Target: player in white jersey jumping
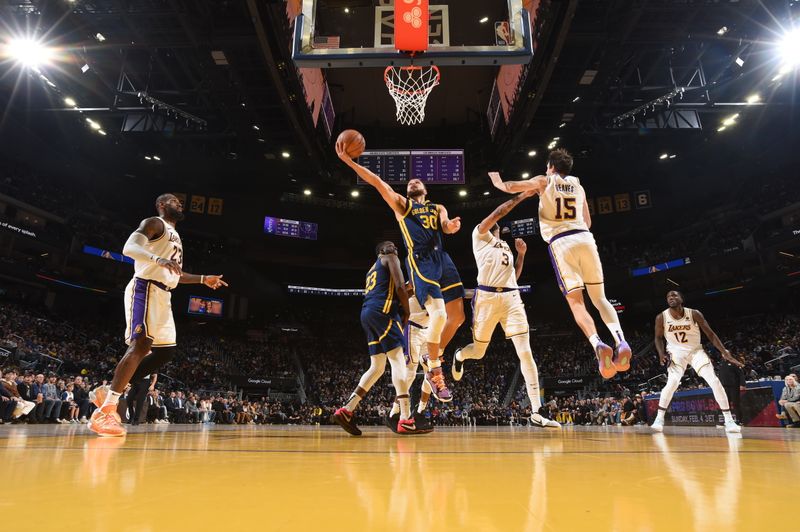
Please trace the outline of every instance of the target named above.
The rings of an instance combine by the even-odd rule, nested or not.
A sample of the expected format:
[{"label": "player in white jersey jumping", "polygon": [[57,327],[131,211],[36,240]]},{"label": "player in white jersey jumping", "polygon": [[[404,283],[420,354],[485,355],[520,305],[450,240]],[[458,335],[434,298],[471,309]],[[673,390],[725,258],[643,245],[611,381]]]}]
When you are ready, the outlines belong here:
[{"label": "player in white jersey jumping", "polygon": [[561,427],[559,423],[543,417],[538,413],[541,403],[537,365],[534,361],[530,344],[528,319],[521,298],[517,282],[522,272],[526,247],[524,241],[517,239],[514,244],[518,252],[516,264],[508,244],[500,238],[500,229],[498,222],[517,205],[535,194],[530,190],[520,194],[500,205],[472,231],[473,251],[478,268],[478,284],[472,300],[473,312],[473,342],[462,348],[456,350],[451,370],[454,381],[460,381],[464,372],[464,361],[483,359],[497,324],[501,325],[507,338],[512,341],[519,360],[532,410],[531,423],[541,427]]},{"label": "player in white jersey jumping", "polygon": [[127,322],[125,340],[129,347],[117,366],[110,387],[101,387],[95,390],[95,400],[99,407],[91,416],[90,429],[101,436],[124,436],[126,431],[116,413],[119,399],[127,384],[135,377],[134,382],[138,384],[141,379],[172,359],[176,348],[176,334],[171,305],[171,291],[179,284],[203,284],[214,290],[227,285],[220,275],[194,275],[182,271],[183,259],[182,242],[176,230],[177,222],[184,218],[182,204],[175,195],[163,194],[156,199],[155,205],[159,216],[144,219],[137,230],[131,234],[124,247],[123,254],[134,259],[134,276],[125,290],[124,301]]},{"label": "player in white jersey jumping", "polygon": [[[630,367],[631,349],[626,341],[616,311],[605,296],[603,271],[594,237],[590,231],[591,219],[584,190],[577,177],[569,175],[573,165],[573,158],[565,149],[556,149],[548,157],[546,175],[520,181],[503,182],[498,172],[489,172],[492,182],[498,189],[510,193],[532,191],[540,195],[538,212],[541,236],[548,244],[548,250],[560,289],[565,296],[577,324],[590,342],[598,361],[600,374],[606,379],[614,377],[618,371],[627,371]],[[614,338],[616,345],[616,352],[599,338],[594,321],[585,306],[583,292],[584,288]]]},{"label": "player in white jersey jumping", "polygon": [[[703,349],[701,341],[701,330],[708,337],[724,358],[733,364],[742,367],[742,363],[732,356],[709,325],[700,311],[683,307],[683,295],[678,291],[674,290],[667,293],[668,308],[656,317],[655,330],[655,345],[662,366],[668,364],[667,372],[668,380],[660,395],[657,417],[651,426],[654,431],[663,432],[664,417],[673,396],[688,366],[692,366],[697,374],[706,381],[711,388],[715,399],[721,408],[724,418],[726,432],[735,433],[741,432],[740,426],[736,424],[730,412],[728,399],[723,386],[715,373],[710,359]],[[666,351],[663,345],[666,338]]]}]

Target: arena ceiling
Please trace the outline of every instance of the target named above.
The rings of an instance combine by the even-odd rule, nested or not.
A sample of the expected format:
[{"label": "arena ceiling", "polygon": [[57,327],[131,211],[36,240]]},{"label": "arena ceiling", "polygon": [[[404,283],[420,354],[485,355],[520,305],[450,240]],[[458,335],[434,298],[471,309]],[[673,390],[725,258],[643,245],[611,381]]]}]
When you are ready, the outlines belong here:
[{"label": "arena ceiling", "polygon": [[[321,127],[314,127],[290,56],[285,2],[281,0],[65,0],[53,1],[19,0],[0,3],[2,41],[29,36],[57,50],[60,61],[34,72],[6,59],[0,67],[0,99],[4,108],[0,137],[10,146],[25,138],[29,155],[44,146],[54,155],[36,164],[76,157],[110,175],[234,183],[257,190],[262,185],[285,192],[298,192],[308,185],[344,198],[354,179],[339,164]],[[794,1],[696,1],[554,0],[548,4],[547,26],[510,121],[492,138],[484,118],[495,67],[442,69],[453,85],[437,88],[429,102],[432,110],[424,127],[408,129],[392,123],[389,95],[375,92],[375,69],[330,70],[327,74],[337,118],[333,133],[350,126],[362,129],[373,147],[423,147],[444,140],[467,149],[468,186],[484,190],[484,170],[499,167],[515,176],[539,170],[548,145],[566,146],[578,155],[583,173],[612,170],[620,156],[648,169],[665,153],[683,158],[699,151],[707,155],[709,143],[722,134],[745,143],[755,124],[782,122],[788,128],[798,116],[793,101],[796,70],[780,76],[775,47],[799,13]],[[727,132],[716,131],[735,114]],[[366,5],[362,0],[352,0],[355,7]],[[746,101],[754,93],[759,101]]]}]

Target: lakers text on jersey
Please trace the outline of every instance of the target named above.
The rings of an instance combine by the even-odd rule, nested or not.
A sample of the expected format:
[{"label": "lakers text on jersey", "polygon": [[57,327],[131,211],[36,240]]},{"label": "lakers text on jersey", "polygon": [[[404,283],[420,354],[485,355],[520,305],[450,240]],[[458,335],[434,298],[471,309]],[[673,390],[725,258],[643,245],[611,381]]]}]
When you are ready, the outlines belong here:
[{"label": "lakers text on jersey", "polygon": [[703,350],[701,341],[702,337],[700,328],[694,319],[692,309],[684,307],[683,315],[677,318],[672,316],[669,308],[662,313],[664,326],[664,336],[667,344],[666,348],[670,356],[671,363],[685,371],[688,366],[694,367],[695,371],[712,362]]}]

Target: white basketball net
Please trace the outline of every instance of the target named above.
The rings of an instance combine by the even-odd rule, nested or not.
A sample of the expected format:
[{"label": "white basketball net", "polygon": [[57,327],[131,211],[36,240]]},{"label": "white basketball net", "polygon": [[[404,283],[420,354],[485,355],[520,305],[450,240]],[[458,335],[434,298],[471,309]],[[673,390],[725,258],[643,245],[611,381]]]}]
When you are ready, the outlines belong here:
[{"label": "white basketball net", "polygon": [[385,69],[384,78],[387,87],[396,104],[396,115],[397,121],[405,125],[409,125],[422,123],[425,117],[425,106],[428,96],[434,87],[438,85],[440,80],[440,72],[436,66],[422,67],[413,66],[407,67],[396,67],[390,66]]}]

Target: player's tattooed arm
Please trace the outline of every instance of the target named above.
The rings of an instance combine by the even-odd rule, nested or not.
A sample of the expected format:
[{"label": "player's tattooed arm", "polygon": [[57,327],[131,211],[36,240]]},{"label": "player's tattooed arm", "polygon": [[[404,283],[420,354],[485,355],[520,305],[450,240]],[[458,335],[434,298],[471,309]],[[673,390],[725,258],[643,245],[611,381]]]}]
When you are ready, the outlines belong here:
[{"label": "player's tattooed arm", "polygon": [[654,344],[658,354],[660,364],[663,366],[667,364],[669,360],[668,354],[665,348],[664,337],[664,327],[663,314],[659,313],[656,318],[655,323],[655,335]]},{"label": "player's tattooed arm", "polygon": [[744,364],[732,355],[713,330],[708,323],[701,312],[693,309],[692,314],[695,321],[700,327],[704,334],[710,339],[712,343],[721,353],[722,357],[738,367],[743,367]]},{"label": "player's tattooed arm", "polygon": [[535,194],[531,189],[516,196],[500,205],[478,225],[478,232],[481,234],[485,234],[489,232],[494,224],[498,222],[515,208],[519,203]]},{"label": "player's tattooed arm", "polygon": [[448,213],[446,209],[442,204],[438,206],[439,213],[439,217],[442,230],[445,234],[453,234],[459,231],[461,227],[461,221],[460,217],[457,217],[450,219]]},{"label": "player's tattooed arm", "polygon": [[515,193],[529,191],[539,194],[543,192],[547,184],[547,177],[540,175],[526,180],[518,181],[503,181],[499,172],[489,172],[488,174],[494,186],[500,190],[507,193]]},{"label": "player's tattooed arm", "polygon": [[336,153],[341,160],[356,172],[359,177],[375,188],[397,216],[404,216],[407,208],[407,202],[406,198],[394,191],[390,185],[384,181],[380,177],[364,167],[360,165],[347,155],[343,146],[337,143],[336,148]]},{"label": "player's tattooed arm", "polygon": [[223,275],[199,275],[182,272],[179,282],[179,284],[202,284],[214,290],[223,287],[227,287],[229,284],[222,279]]},{"label": "player's tattooed arm", "polygon": [[383,257],[384,264],[388,266],[395,287],[395,291],[402,308],[403,326],[407,324],[410,315],[409,294],[408,294],[399,259],[396,254],[391,254]]},{"label": "player's tattooed arm", "polygon": [[517,257],[515,263],[515,274],[517,281],[520,278],[523,270],[524,262],[525,255],[527,250],[527,246],[524,240],[520,238],[516,238],[514,242],[515,242],[515,248],[517,251]]}]

